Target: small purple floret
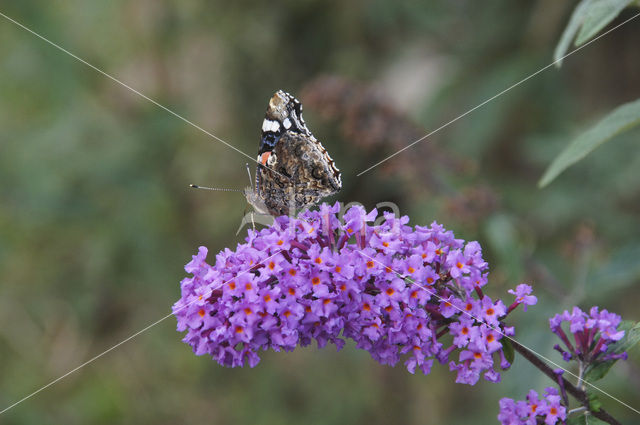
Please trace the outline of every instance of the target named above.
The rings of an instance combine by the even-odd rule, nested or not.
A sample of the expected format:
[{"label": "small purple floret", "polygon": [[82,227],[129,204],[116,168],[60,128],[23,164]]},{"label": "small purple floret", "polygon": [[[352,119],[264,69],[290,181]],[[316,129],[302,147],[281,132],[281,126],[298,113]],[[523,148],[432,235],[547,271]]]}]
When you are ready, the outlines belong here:
[{"label": "small purple floret", "polygon": [[532,287],[526,284],[522,283],[517,286],[515,290],[508,290],[509,293],[516,296],[515,302],[509,308],[509,312],[513,310],[518,305],[522,304],[524,311],[527,311],[527,307],[531,305],[535,305],[537,302],[537,297],[532,295]]}]

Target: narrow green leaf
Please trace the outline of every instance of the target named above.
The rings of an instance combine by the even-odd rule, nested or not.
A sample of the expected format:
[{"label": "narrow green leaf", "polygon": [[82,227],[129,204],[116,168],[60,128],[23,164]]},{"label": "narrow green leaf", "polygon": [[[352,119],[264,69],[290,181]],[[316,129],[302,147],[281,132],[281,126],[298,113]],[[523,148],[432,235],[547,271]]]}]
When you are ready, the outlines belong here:
[{"label": "narrow green leaf", "polygon": [[[612,353],[619,354],[625,351],[628,351],[640,341],[640,322],[635,324],[630,321],[623,321],[618,328],[619,329],[625,330],[625,336],[620,340],[615,343],[610,345],[607,351],[607,354]],[[609,361],[598,363],[590,366],[585,372],[584,379],[588,382],[594,382],[604,377],[609,371],[616,361],[617,360],[609,360]]]},{"label": "narrow green leaf", "polygon": [[633,2],[633,0],[593,0],[590,5],[587,12],[584,17],[584,20],[576,39],[575,45],[580,46],[593,37],[620,14],[620,12]]},{"label": "narrow green leaf", "polygon": [[512,365],[514,361],[515,357],[515,354],[513,346],[511,342],[508,338],[502,338],[500,341],[502,346],[504,355],[505,355],[505,359]]},{"label": "narrow green leaf", "polygon": [[567,168],[581,159],[600,145],[617,135],[632,128],[640,123],[640,98],[638,100],[619,106],[595,125],[572,141],[551,164],[547,169],[538,184],[541,189],[552,181]]},{"label": "narrow green leaf", "polygon": [[562,63],[562,59],[568,50],[578,31],[583,23],[589,7],[593,0],[582,0],[576,7],[558,43],[554,52],[554,61],[556,61],[556,66],[560,67]]},{"label": "narrow green leaf", "polygon": [[590,391],[586,391],[589,399],[589,410],[593,412],[598,412],[602,406],[601,402],[596,394]]}]

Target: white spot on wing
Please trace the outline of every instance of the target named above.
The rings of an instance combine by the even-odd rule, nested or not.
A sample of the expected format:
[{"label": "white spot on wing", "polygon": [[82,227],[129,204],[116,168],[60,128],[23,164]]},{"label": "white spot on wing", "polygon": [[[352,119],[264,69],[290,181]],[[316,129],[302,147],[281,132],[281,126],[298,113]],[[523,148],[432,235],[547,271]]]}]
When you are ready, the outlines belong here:
[{"label": "white spot on wing", "polygon": [[288,118],[286,118],[283,123],[283,124],[285,128],[285,129],[289,129],[291,126],[292,125],[290,119]]},{"label": "white spot on wing", "polygon": [[276,132],[280,129],[280,125],[277,121],[273,120],[264,119],[263,122],[262,127],[262,131],[265,132]]}]

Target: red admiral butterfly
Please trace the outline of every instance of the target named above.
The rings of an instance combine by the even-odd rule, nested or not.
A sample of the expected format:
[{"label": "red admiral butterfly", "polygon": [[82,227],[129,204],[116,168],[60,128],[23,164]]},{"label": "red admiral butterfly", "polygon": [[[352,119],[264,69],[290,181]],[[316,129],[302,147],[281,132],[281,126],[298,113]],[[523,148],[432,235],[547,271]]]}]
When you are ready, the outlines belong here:
[{"label": "red admiral butterfly", "polygon": [[246,199],[258,213],[276,216],[293,214],[297,211],[311,206],[317,203],[323,198],[339,191],[342,185],[340,172],[324,147],[313,135],[307,127],[302,117],[302,104],[290,94],[279,90],[270,99],[263,123],[256,168],[255,188],[249,187],[244,190]]}]

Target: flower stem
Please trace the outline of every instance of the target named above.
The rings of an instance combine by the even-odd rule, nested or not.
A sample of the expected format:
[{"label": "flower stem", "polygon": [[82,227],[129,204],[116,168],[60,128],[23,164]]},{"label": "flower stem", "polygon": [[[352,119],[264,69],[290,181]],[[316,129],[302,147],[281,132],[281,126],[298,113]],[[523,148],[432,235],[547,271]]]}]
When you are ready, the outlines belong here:
[{"label": "flower stem", "polygon": [[585,370],[584,364],[580,359],[578,362],[579,367],[579,371],[578,375],[577,384],[578,389],[584,391],[585,387],[585,384],[583,379],[583,375]]},{"label": "flower stem", "polygon": [[[566,391],[579,401],[581,405],[595,417],[603,421],[612,425],[622,425],[618,421],[602,408],[597,412],[589,410],[589,400],[587,394],[583,389],[578,388],[564,378],[564,377],[560,377],[564,384]],[[514,340],[511,340],[514,350],[521,354],[522,356],[555,382],[557,381],[558,377],[550,367],[531,351]]]}]

